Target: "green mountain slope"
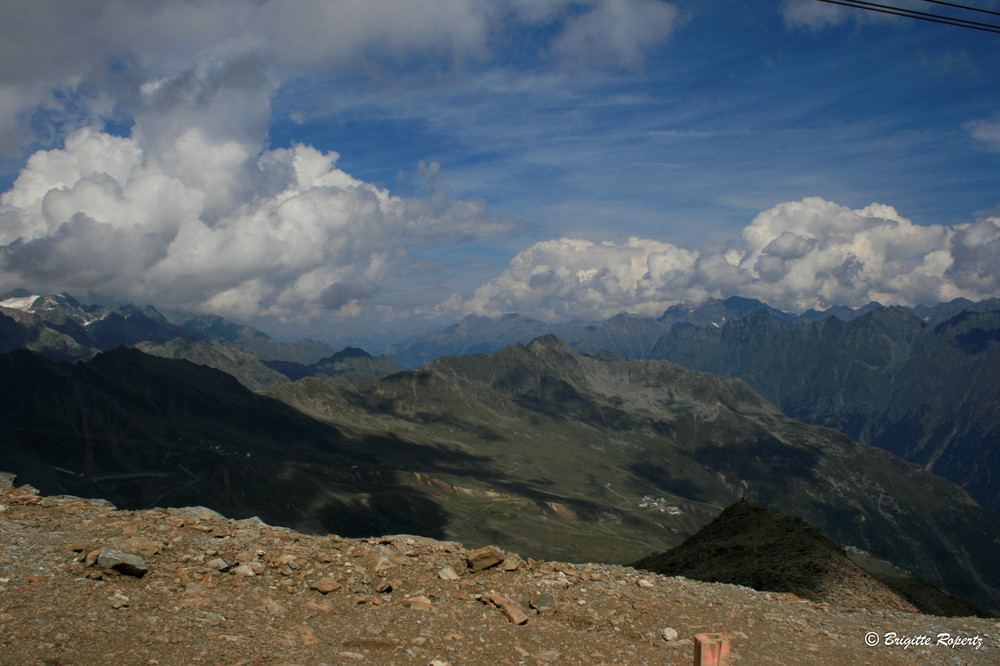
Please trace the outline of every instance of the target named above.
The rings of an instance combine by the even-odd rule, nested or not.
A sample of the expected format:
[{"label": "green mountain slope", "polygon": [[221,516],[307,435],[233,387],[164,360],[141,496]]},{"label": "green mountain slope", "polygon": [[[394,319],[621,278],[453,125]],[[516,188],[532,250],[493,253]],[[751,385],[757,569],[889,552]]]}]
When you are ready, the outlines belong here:
[{"label": "green mountain slope", "polygon": [[448,536],[472,542],[492,541],[526,554],[625,562],[678,544],[742,495],[767,507],[790,511],[818,526],[839,543],[868,551],[947,589],[989,607],[997,607],[1000,573],[992,566],[1000,547],[1000,518],[981,508],[956,486],[882,450],[854,442],[837,432],[790,420],[743,382],[695,372],[665,361],[628,361],[608,353],[585,357],[551,336],[488,355],[442,358],[416,371],[400,373],[376,382],[345,384],[312,378],[269,388],[268,393],[353,433],[390,433],[404,440],[456,450],[489,461],[491,479],[429,474],[413,480],[441,497],[449,512]]}]

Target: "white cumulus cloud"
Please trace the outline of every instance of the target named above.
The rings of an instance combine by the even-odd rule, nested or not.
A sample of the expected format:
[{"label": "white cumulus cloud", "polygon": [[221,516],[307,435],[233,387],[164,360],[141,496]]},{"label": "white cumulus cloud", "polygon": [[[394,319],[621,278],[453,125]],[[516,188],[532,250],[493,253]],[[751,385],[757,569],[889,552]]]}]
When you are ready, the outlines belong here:
[{"label": "white cumulus cloud", "polygon": [[[154,150],[146,150],[139,138],[114,136],[88,128],[70,135],[63,148],[33,154],[11,190],[0,197],[0,274],[4,282],[37,290],[86,289],[128,300],[208,310],[239,317],[307,318],[356,313],[361,303],[378,293],[381,281],[405,263],[410,249],[507,232],[511,226],[485,217],[483,203],[453,200],[439,191],[424,199],[401,199],[382,188],[363,182],[336,168],[337,155],[302,146],[254,153],[234,139],[214,139],[199,128],[189,128],[167,145],[161,139]],[[235,185],[249,172],[255,172],[259,186],[249,191]]]},{"label": "white cumulus cloud", "polygon": [[[180,0],[167,3],[94,0],[85,4],[40,0],[0,9],[0,152],[13,153],[36,141],[50,148],[29,155],[12,188],[0,197],[0,283],[40,291],[69,290],[130,301],[211,311],[244,319],[306,320],[353,316],[364,310],[399,313],[377,299],[387,282],[404,275],[415,252],[509,232],[513,224],[488,218],[483,202],[452,198],[434,164],[420,167],[430,193],[405,200],[336,168],[337,154],[302,145],[279,149],[267,148],[272,99],[286,82],[367,74],[383,78],[401,64],[445,68],[488,57],[510,29],[539,24],[551,27],[550,47],[569,53],[578,48],[597,49],[616,64],[635,64],[671,30],[675,9],[659,0],[501,0],[383,0],[297,1]],[[114,120],[117,131],[104,130]]]},{"label": "white cumulus cloud", "polygon": [[[241,318],[309,319],[357,314],[365,308],[379,309],[376,300],[386,280],[405,272],[413,250],[470,241],[509,231],[512,224],[487,218],[483,202],[451,198],[433,164],[424,169],[430,194],[405,200],[336,168],[337,155],[300,144],[286,149],[267,149],[272,97],[286,79],[319,74],[334,78],[391,66],[415,56],[447,63],[482,57],[503,27],[497,20],[530,20],[514,6],[482,0],[279,1],[189,0],[166,3],[97,1],[80,4],[41,0],[0,12],[0,150],[9,152],[37,139],[55,147],[30,154],[13,187],[0,197],[0,282],[41,291],[71,290],[120,299],[209,310]],[[102,130],[111,117],[125,122],[127,137]],[[44,125],[47,136],[32,135]]]},{"label": "white cumulus cloud", "polygon": [[562,320],[608,316],[624,310],[657,315],[673,301],[663,293],[662,285],[673,284],[678,292],[690,287],[696,269],[697,253],[656,241],[634,238],[624,244],[596,243],[584,240],[563,238],[538,243],[516,255],[502,274],[479,289],[467,303],[451,302],[468,312],[495,315],[511,312],[521,312],[549,320]]},{"label": "white cumulus cloud", "polygon": [[492,316],[514,311],[552,320],[606,318],[622,311],[656,315],[671,304],[738,295],[757,298],[779,308],[797,312],[839,304],[859,306],[871,301],[893,304],[935,303],[961,297],[980,299],[994,296],[1000,288],[1000,267],[994,259],[1000,255],[1000,218],[988,218],[954,227],[915,225],[888,205],[872,204],[858,211],[814,196],[800,201],[783,203],[759,214],[731,245],[708,245],[690,251],[656,240],[632,238],[626,244],[569,239],[543,241],[518,254],[502,274],[481,287],[468,299],[451,298],[443,308]]}]

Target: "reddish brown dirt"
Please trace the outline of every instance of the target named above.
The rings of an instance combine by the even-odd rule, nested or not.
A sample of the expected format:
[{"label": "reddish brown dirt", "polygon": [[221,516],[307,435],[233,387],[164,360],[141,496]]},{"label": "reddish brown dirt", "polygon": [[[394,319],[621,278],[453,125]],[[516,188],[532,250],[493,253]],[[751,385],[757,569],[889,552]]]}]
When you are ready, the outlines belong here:
[{"label": "reddish brown dirt", "polygon": [[[732,664],[1000,664],[997,620],[937,617],[873,608],[843,608],[730,585],[700,583],[611,565],[537,562],[501,552],[502,561],[476,572],[472,569],[497,558],[451,543],[410,536],[357,539],[306,535],[254,521],[232,521],[204,509],[118,511],[96,502],[66,497],[40,497],[27,487],[0,493],[0,664],[453,664],[691,664],[696,634],[718,632],[729,638]],[[108,548],[140,556],[149,569],[141,578],[101,567],[97,555]],[[938,644],[940,633],[972,642],[958,647]],[[865,645],[868,633],[875,635],[878,645]]]}]

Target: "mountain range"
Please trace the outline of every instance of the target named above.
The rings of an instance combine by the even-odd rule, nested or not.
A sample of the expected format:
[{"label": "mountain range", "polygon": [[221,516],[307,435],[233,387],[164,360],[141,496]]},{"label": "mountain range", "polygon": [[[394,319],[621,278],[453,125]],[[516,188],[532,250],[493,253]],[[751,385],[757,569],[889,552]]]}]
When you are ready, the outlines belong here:
[{"label": "mountain range", "polygon": [[847,322],[834,317],[798,324],[782,321],[762,310],[722,327],[676,327],[659,339],[650,354],[699,370],[743,379],[790,416],[818,425],[835,428],[855,439],[879,446],[963,486],[974,499],[995,512],[1000,512],[1000,320],[1000,304],[993,302],[993,311],[966,310],[933,324],[902,308],[878,308]]},{"label": "mountain range", "polygon": [[470,316],[458,324],[390,348],[386,352],[406,368],[431,356],[495,351],[533,335],[555,334],[585,354],[607,349],[630,359],[667,359],[692,369],[743,379],[789,415],[812,424],[838,429],[855,439],[884,448],[957,483],[986,508],[1000,511],[1000,299],[990,299],[976,303],[961,298],[935,306],[885,307],[873,302],[856,310],[840,306],[824,312],[810,311],[797,315],[783,312],[756,300],[734,297],[724,300],[710,299],[699,305],[674,305],[656,319],[624,315],[592,324],[549,324],[514,314],[494,319]]},{"label": "mountain range", "polygon": [[[200,503],[235,517],[259,515],[270,522],[348,535],[405,532],[481,544],[494,543],[536,557],[622,562],[676,546],[741,497],[795,514],[819,527],[839,544],[879,559],[990,609],[1000,608],[1000,574],[992,565],[1000,544],[1000,517],[977,506],[963,490],[915,465],[834,431],[790,419],[774,405],[793,411],[751,384],[770,378],[778,387],[806,385],[822,396],[828,385],[813,379],[787,383],[811,357],[791,357],[798,347],[819,354],[816,373],[832,364],[843,404],[863,398],[882,410],[885,398],[906,393],[864,378],[847,381],[839,363],[884,374],[881,363],[916,384],[921,359],[933,362],[938,345],[951,344],[953,356],[941,358],[931,395],[946,397],[964,378],[950,368],[982,369],[980,389],[987,392],[995,344],[989,304],[910,311],[875,307],[822,319],[786,316],[754,301],[709,302],[702,308],[671,308],[658,320],[623,315],[604,322],[567,326],[573,345],[549,335],[487,353],[442,358],[402,373],[389,359],[350,348],[336,355],[312,342],[277,343],[258,331],[212,317],[165,318],[153,308],[82,306],[67,298],[11,294],[0,297],[0,348],[44,351],[51,359],[19,350],[0,357],[0,464],[46,492],[105,497],[126,508]],[[713,348],[757,360],[744,380],[689,370],[666,360],[630,357],[690,353]],[[496,320],[466,320],[463,334],[471,341],[476,328],[493,328],[490,346],[503,337]],[[932,467],[952,465],[967,448],[954,437]],[[604,350],[580,353],[604,339],[630,348],[629,357]],[[988,408],[988,394],[981,404],[966,396],[970,425]],[[513,315],[499,322],[524,331],[525,319]],[[903,344],[910,330],[939,333]],[[765,351],[789,355],[786,364],[766,360]],[[802,331],[826,335],[809,347]],[[880,331],[888,353],[866,331]],[[100,350],[115,341],[136,347]],[[882,330],[901,313],[910,318]]]},{"label": "mountain range", "polygon": [[[697,305],[680,304],[668,308],[660,317],[654,318],[622,313],[604,321],[590,322],[551,323],[516,314],[491,317],[470,314],[457,323],[436,331],[411,337],[386,349],[385,353],[404,368],[414,369],[439,357],[493,352],[515,343],[526,343],[537,337],[549,334],[555,335],[583,353],[591,353],[602,350],[612,351],[628,359],[658,358],[654,349],[659,338],[670,333],[674,328],[701,327],[721,328],[730,323],[762,311],[770,313],[774,319],[787,323],[806,323],[833,317],[842,321],[849,321],[884,307],[877,303],[870,303],[858,309],[836,306],[822,312],[811,310],[798,315],[777,310],[758,300],[739,297],[723,299],[709,299]],[[1000,309],[1000,301],[993,299],[976,304],[964,298],[934,306],[918,306],[908,310],[923,321],[935,323],[965,311],[984,311]]]},{"label": "mountain range", "polygon": [[515,314],[509,314],[497,318],[469,315],[457,323],[426,335],[412,337],[400,343],[389,346],[384,353],[404,368],[414,369],[439,357],[494,352],[516,343],[525,343],[545,335],[555,335],[583,353],[592,353],[602,350],[612,351],[628,359],[646,358],[660,336],[669,331],[669,326],[656,319],[626,314],[620,314],[605,321],[554,324]]},{"label": "mountain range", "polygon": [[147,353],[168,358],[185,359],[227,372],[254,390],[271,384],[312,375],[333,377],[344,375],[355,379],[379,377],[400,370],[387,356],[375,358],[361,350],[350,348],[336,353],[325,343],[305,339],[290,343],[277,341],[259,330],[212,315],[179,314],[171,321],[154,307],[83,305],[69,295],[36,295],[20,288],[0,295],[0,352],[24,349],[35,351],[53,360],[88,360],[99,352],[122,346],[135,347]]},{"label": "mountain range", "polygon": [[[880,449],[857,443],[831,429],[813,427],[787,417],[742,381],[691,371],[667,361],[628,361],[607,351],[586,357],[551,335],[493,353],[439,359],[415,371],[402,372],[375,382],[346,383],[314,378],[269,387],[266,392],[320,419],[364,434],[386,433],[455,450],[490,461],[490,490],[459,475],[425,481],[455,494],[480,499],[465,508],[453,501],[447,511],[475,541],[489,541],[530,553],[538,542],[570,548],[555,555],[586,552],[596,559],[615,560],[655,541],[671,547],[741,496],[772,508],[788,507],[842,544],[861,549],[965,596],[975,592],[977,573],[963,582],[958,562],[970,563],[977,572],[991,567],[1000,542],[1000,517],[981,508],[956,486]],[[570,533],[554,518],[561,513],[569,519]]]},{"label": "mountain range", "polygon": [[202,504],[238,518],[256,514],[270,522],[347,535],[402,532],[500,545],[533,556],[623,562],[678,544],[741,496],[770,507],[790,507],[842,544],[861,549],[991,609],[1000,605],[1000,574],[993,566],[1000,538],[1000,518],[976,505],[957,487],[883,451],[787,418],[743,382],[691,371],[665,361],[628,361],[608,353],[585,357],[552,336],[492,354],[448,358],[376,381],[352,382],[314,377],[268,387],[269,397],[255,394],[224,373],[185,361],[159,358],[121,347],[81,363],[53,362],[22,350],[0,357],[0,465],[47,493],[104,497],[128,509],[165,504]]}]

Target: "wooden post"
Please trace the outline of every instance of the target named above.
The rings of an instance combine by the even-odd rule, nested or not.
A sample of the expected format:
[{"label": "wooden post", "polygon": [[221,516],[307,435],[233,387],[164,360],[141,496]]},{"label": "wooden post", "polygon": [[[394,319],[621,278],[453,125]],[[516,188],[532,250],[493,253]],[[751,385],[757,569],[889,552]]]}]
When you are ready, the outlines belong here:
[{"label": "wooden post", "polygon": [[722,634],[715,633],[697,635],[694,650],[694,666],[730,666],[730,648],[728,640]]}]

